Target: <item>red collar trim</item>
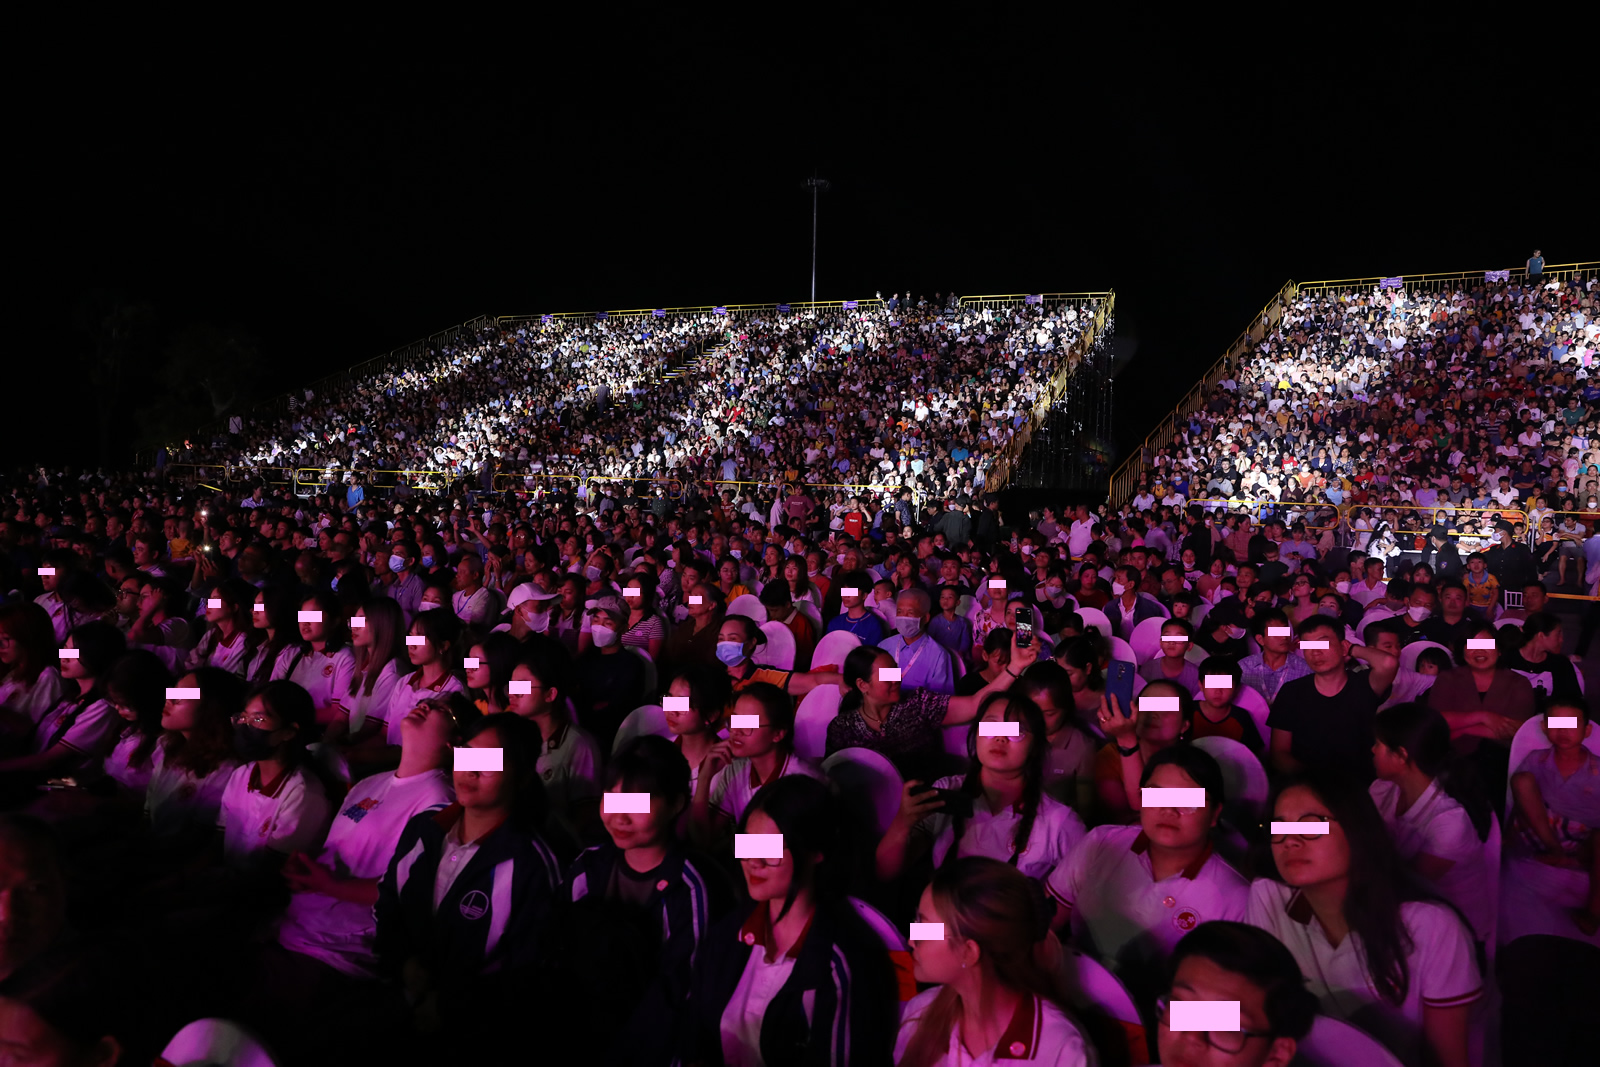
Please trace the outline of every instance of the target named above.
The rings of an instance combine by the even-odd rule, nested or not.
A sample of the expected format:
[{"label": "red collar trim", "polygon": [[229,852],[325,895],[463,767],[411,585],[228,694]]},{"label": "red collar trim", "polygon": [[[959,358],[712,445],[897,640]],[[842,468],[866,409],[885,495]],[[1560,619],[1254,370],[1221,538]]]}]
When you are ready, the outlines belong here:
[{"label": "red collar trim", "polygon": [[[739,931],[739,942],[749,946],[760,946],[769,960],[773,952],[772,932],[769,909],[764,903],[758,903]],[[801,933],[784,957],[790,959],[797,959],[815,920],[815,911]]]}]

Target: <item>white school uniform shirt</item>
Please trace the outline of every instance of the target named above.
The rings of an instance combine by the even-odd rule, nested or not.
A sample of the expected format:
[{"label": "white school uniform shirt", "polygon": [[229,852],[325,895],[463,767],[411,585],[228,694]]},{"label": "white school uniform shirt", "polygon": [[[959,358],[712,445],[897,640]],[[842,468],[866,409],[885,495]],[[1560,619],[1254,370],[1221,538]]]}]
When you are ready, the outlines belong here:
[{"label": "white school uniform shirt", "polygon": [[[342,877],[369,879],[382,877],[408,821],[419,813],[441,810],[455,800],[449,771],[434,770],[400,779],[396,773],[379,774],[357,781],[345,798],[340,813],[333,819],[317,861]],[[377,975],[377,961],[373,949],[377,929],[371,906],[340,901],[318,894],[294,893],[278,932],[279,943],[285,948],[319,960],[349,976],[368,977]]]},{"label": "white school uniform shirt", "polygon": [[[975,1057],[967,1052],[962,1042],[959,1023],[952,1027],[947,1053],[935,1062],[938,1067],[989,1067],[1012,1062],[1031,1062],[1057,1067],[1086,1067],[1091,1061],[1084,1037],[1061,1009],[1036,995],[1027,995],[1021,1000],[1008,1025],[994,1047]],[[901,1061],[927,1010],[940,991],[936,986],[919,994],[904,1004],[893,1058],[896,1063]]]},{"label": "white school uniform shirt", "polygon": [[1472,1003],[1482,995],[1482,983],[1470,934],[1453,911],[1441,903],[1408,901],[1401,906],[1403,923],[1414,947],[1407,958],[1409,981],[1405,1000],[1399,1007],[1381,999],[1369,980],[1358,935],[1349,933],[1337,948],[1330,945],[1308,902],[1297,890],[1270,879],[1257,879],[1251,886],[1247,921],[1275,935],[1292,952],[1325,1014],[1356,1025],[1378,1039],[1406,1065],[1422,1063],[1424,1006],[1454,1007]]},{"label": "white school uniform shirt", "polygon": [[541,753],[536,763],[552,813],[565,820],[568,807],[574,801],[599,797],[601,793],[599,771],[604,759],[600,747],[592,735],[574,723],[570,722],[544,739]]},{"label": "white school uniform shirt", "polygon": [[1246,914],[1249,882],[1215,853],[1208,851],[1198,862],[1160,881],[1155,881],[1146,838],[1140,826],[1097,826],[1050,876],[1046,887],[1053,898],[1070,908],[1073,936],[1077,944],[1115,970],[1150,978],[1183,936],[1201,923],[1215,920],[1242,921]]},{"label": "white school uniform shirt", "polygon": [[73,625],[68,608],[57,592],[47,592],[36,598],[34,602],[45,610],[50,617],[57,643],[64,643]]},{"label": "white school uniform shirt", "polygon": [[167,766],[164,746],[158,742],[152,758],[152,770],[146,795],[145,812],[154,837],[171,837],[193,826],[215,827],[224,791],[233,772],[239,766],[236,760],[226,760],[204,778],[197,778],[185,769]]},{"label": "white school uniform shirt", "polygon": [[0,682],[0,707],[26,715],[35,724],[39,724],[62,699],[62,685],[59,671],[54,667],[46,666],[31,684],[12,676]]},{"label": "white school uniform shirt", "polygon": [[1377,780],[1368,788],[1402,859],[1409,861],[1424,852],[1455,863],[1443,877],[1432,884],[1438,893],[1465,914],[1478,940],[1487,936],[1492,918],[1489,897],[1489,873],[1484,847],[1465,809],[1434,781],[1404,815],[1397,815],[1401,789],[1393,782]]},{"label": "white school uniform shirt", "polygon": [[[1085,826],[1077,813],[1047,793],[1042,793],[1026,849],[1018,856],[1016,866],[1025,875],[1042,881],[1058,868],[1085,837]],[[982,855],[1007,863],[1013,854],[1015,834],[1024,816],[1015,808],[996,813],[990,810],[986,796],[981,793],[973,799],[973,816],[965,821],[958,856]],[[936,812],[921,819],[917,829],[934,837],[933,860],[935,866],[942,864],[954,840],[954,817],[942,812]],[[935,781],[935,788],[959,790],[966,776],[956,774]]]},{"label": "white school uniform shirt", "polygon": [[797,958],[799,944],[772,962],[767,962],[767,950],[757,942],[749,956],[745,969],[722,1015],[719,1028],[724,1064],[728,1067],[766,1067],[760,1051],[761,1032],[768,1006],[791,977]]},{"label": "white school uniform shirt", "polygon": [[141,765],[135,765],[132,760],[143,738],[138,730],[124,724],[122,736],[117,740],[102,764],[103,772],[123,788],[135,793],[147,793],[152,774],[152,764],[148,761]]},{"label": "white school uniform shirt", "polygon": [[1364,579],[1358,582],[1352,583],[1349,593],[1350,598],[1358,603],[1364,608],[1374,600],[1382,599],[1386,594],[1388,582],[1380,580],[1376,586],[1369,587]]},{"label": "white school uniform shirt", "polygon": [[[757,780],[753,762],[748,758],[739,758],[717,772],[710,785],[709,801],[711,808],[737,824],[755,793],[766,783]],[[819,764],[790,752],[777,769],[772,781],[788,775],[800,775],[823,781],[828,779]]]},{"label": "white school uniform shirt", "polygon": [[[425,699],[454,692],[465,692],[464,684],[453,674],[447,672],[436,689],[422,686],[420,682],[420,670],[413,669],[399,677],[388,705],[384,712],[388,744],[398,746],[401,738],[400,724],[405,715]],[[369,710],[369,714],[376,714],[378,709],[375,705]]]},{"label": "white school uniform shirt", "polygon": [[81,707],[77,699],[64,699],[51,710],[39,724],[33,739],[32,750],[35,754],[42,753],[53,744],[61,744],[86,758],[97,759],[110,747],[124,722],[107,700],[96,699]]},{"label": "white school uniform shirt", "polygon": [[261,789],[259,763],[252,762],[235,768],[224,788],[217,823],[224,833],[224,856],[231,867],[248,870],[259,866],[269,850],[283,855],[313,851],[321,843],[331,814],[329,801],[320,779],[304,765],[289,770],[268,792]]},{"label": "white school uniform shirt", "polygon": [[349,714],[348,730],[350,735],[358,733],[375,710],[380,717],[385,714],[396,689],[401,683],[401,676],[397,660],[390,660],[379,673],[368,694],[365,678],[361,680],[356,693],[349,693],[350,682],[358,676],[353,666],[343,685],[332,692]]},{"label": "white school uniform shirt", "polygon": [[442,902],[459,875],[471,861],[480,847],[482,838],[469,844],[462,840],[462,818],[458,817],[447,833],[439,859],[433,894],[433,910],[436,914]]},{"label": "white school uniform shirt", "polygon": [[[290,643],[279,650],[266,676],[267,680],[280,680],[288,677],[289,672],[301,650],[298,645]],[[246,668],[246,679],[255,679],[262,668],[268,652],[268,644],[264,641],[250,658]]]},{"label": "white school uniform shirt", "polygon": [[346,693],[355,668],[354,653],[346,646],[331,654],[308,649],[300,658],[289,675],[289,679],[304,688],[311,695],[314,707],[323,707],[330,703],[334,696]]},{"label": "white school uniform shirt", "polygon": [[209,666],[219,668],[241,676],[244,675],[246,664],[245,660],[248,645],[246,631],[240,630],[235,633],[231,644],[224,645],[219,638],[212,642],[209,634],[201,640],[201,645],[211,645],[210,649],[202,660],[199,646],[190,654],[186,665],[188,670],[193,670],[201,666]]}]

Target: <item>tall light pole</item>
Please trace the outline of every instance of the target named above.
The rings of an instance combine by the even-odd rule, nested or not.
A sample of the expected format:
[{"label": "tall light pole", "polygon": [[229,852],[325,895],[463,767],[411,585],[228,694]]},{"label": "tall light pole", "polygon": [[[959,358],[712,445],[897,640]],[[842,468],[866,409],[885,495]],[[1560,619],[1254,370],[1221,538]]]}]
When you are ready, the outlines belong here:
[{"label": "tall light pole", "polygon": [[814,176],[806,181],[806,185],[813,193],[813,256],[812,271],[811,300],[814,304],[816,298],[817,229],[818,211],[818,194],[822,191],[826,191],[829,187],[829,181]]}]

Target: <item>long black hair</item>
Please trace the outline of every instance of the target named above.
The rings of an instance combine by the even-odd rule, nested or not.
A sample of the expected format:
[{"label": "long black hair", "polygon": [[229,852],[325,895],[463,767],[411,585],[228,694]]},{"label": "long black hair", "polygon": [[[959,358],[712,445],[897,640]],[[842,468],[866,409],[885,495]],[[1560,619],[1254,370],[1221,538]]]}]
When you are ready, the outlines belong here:
[{"label": "long black hair", "polygon": [[891,654],[877,646],[864,644],[851,650],[845,659],[842,672],[845,685],[839,711],[841,716],[860,709],[864,699],[857,683],[872,680],[872,670],[880,655],[893,658]]},{"label": "long black hair", "polygon": [[518,830],[530,833],[539,831],[543,828],[548,811],[548,801],[537,767],[537,761],[542,752],[543,739],[537,723],[510,712],[502,712],[480,718],[461,729],[457,743],[463,746],[473,738],[486,731],[493,730],[502,750],[503,772],[512,776],[514,796],[509,822]]},{"label": "long black hair", "polygon": [[[1042,709],[1029,697],[1013,690],[990,693],[982,702],[968,732],[967,745],[970,768],[959,789],[959,793],[975,799],[983,794],[982,767],[977,757],[979,723],[995,703],[1003,703],[1006,720],[1022,723],[1022,732],[1030,738],[1029,751],[1023,767],[1024,785],[1021,801],[1022,813],[1014,835],[1009,863],[1014,867],[1027,847],[1037,816],[1043,792],[1047,738]],[[942,864],[950,865],[956,858],[965,829],[965,818],[958,813],[952,817],[952,842]]]},{"label": "long black hair", "polygon": [[165,664],[158,655],[145,649],[136,648],[127,652],[115,662],[105,682],[106,695],[112,702],[131,709],[135,716],[132,726],[142,737],[129,759],[129,766],[144,767],[149,765],[156,744],[162,736],[161,720],[164,708],[166,688],[171,685],[172,677]]},{"label": "long black hair", "polygon": [[[808,776],[790,775],[779,778],[757,791],[747,807],[739,823],[739,832],[743,833],[752,814],[760,810],[777,825],[794,864],[794,874],[779,919],[788,913],[801,889],[810,887],[814,904],[819,908],[837,900],[842,890],[840,863],[835,859],[841,856],[839,832],[840,814],[838,803],[827,785]],[[818,852],[822,857],[820,863],[812,859]]]},{"label": "long black hair", "polygon": [[[1401,915],[1403,903],[1430,898],[1406,872],[1383,820],[1366,786],[1354,779],[1316,771],[1284,780],[1274,789],[1267,810],[1270,816],[1283,792],[1299,786],[1312,791],[1327,808],[1347,840],[1350,860],[1342,912],[1351,932],[1359,937],[1370,982],[1383,999],[1397,1006],[1405,1002],[1411,979],[1407,957],[1415,947]],[[1281,880],[1269,845],[1258,858],[1256,868]]]},{"label": "long black hair", "polygon": [[1451,744],[1450,727],[1439,711],[1419,703],[1402,703],[1379,712],[1374,723],[1375,737],[1391,750],[1404,753],[1423,773],[1436,780],[1440,787],[1466,810],[1480,841],[1487,842],[1492,818],[1491,805],[1480,784],[1474,764],[1456,755]]}]

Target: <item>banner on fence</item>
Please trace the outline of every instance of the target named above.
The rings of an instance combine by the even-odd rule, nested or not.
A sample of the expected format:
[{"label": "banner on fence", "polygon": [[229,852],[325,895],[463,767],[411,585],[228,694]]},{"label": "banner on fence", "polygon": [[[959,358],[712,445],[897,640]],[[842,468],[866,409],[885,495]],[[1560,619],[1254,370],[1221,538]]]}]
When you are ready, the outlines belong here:
[{"label": "banner on fence", "polygon": [[719,306],[712,309],[714,315],[725,316],[727,315],[727,311],[726,307]]},{"label": "banner on fence", "polygon": [[1485,272],[1485,280],[1489,282],[1505,282],[1509,281],[1510,275],[1510,269],[1504,270],[1493,270]]},{"label": "banner on fence", "polygon": [[1033,305],[1042,304],[1042,294],[1037,295],[1025,295],[1025,305]]},{"label": "banner on fence", "polygon": [[666,313],[664,309],[656,309],[651,312],[653,317],[660,318],[666,318]]},{"label": "banner on fence", "polygon": [[852,300],[847,300],[843,302],[843,310],[856,310],[859,306],[858,301]]},{"label": "banner on fence", "polygon": [[553,316],[548,314],[544,315],[541,315],[540,318],[541,323],[547,324],[553,322]]},{"label": "banner on fence", "polygon": [[1379,288],[1403,288],[1403,277],[1388,277],[1380,280]]},{"label": "banner on fence", "polygon": [[791,312],[791,306],[787,304],[777,304],[776,310],[781,313]]}]

